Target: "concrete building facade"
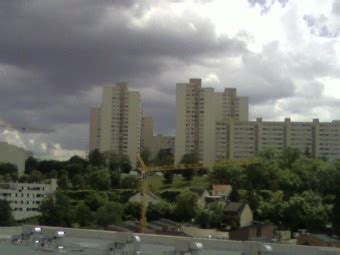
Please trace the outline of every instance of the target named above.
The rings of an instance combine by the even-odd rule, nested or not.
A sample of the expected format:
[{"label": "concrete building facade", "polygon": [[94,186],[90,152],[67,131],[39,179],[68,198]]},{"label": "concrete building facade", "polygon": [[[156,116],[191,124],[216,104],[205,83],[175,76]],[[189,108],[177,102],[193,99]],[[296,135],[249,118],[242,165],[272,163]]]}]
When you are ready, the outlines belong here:
[{"label": "concrete building facade", "polygon": [[32,153],[21,148],[13,145],[11,145],[5,142],[0,142],[0,162],[3,163],[10,163],[16,166],[18,170],[18,175],[19,177],[23,175],[25,170],[25,163],[27,159],[33,155]]},{"label": "concrete building facade", "polygon": [[176,121],[175,156],[175,163],[178,164],[184,154],[193,152],[197,154],[201,162],[210,163],[215,161],[215,131],[216,121],[220,121],[225,119],[232,120],[248,120],[248,98],[244,97],[237,97],[235,88],[228,88],[223,92],[215,92],[213,88],[202,88],[201,79],[190,79],[188,83],[178,83],[176,89]]},{"label": "concrete building facade", "polygon": [[141,150],[142,150],[146,148],[150,150],[150,152],[153,146],[154,124],[154,122],[152,117],[148,116],[144,116],[142,117],[141,128]]},{"label": "concrete building facade", "polygon": [[175,137],[173,136],[166,136],[161,134],[157,134],[159,135],[153,136],[153,145],[151,151],[152,158],[153,157],[155,157],[160,150],[165,149],[170,149],[170,150],[174,155],[175,147]]},{"label": "concrete building facade", "polygon": [[98,148],[101,152],[112,151],[123,155],[127,155],[130,159],[132,166],[136,167],[136,155],[140,152],[141,136],[141,97],[139,92],[129,90],[126,82],[121,82],[112,87],[103,87],[103,99],[101,107],[97,109],[92,109],[91,113],[90,130],[90,149]]},{"label": "concrete building facade", "polygon": [[282,122],[264,121],[260,117],[255,121],[236,121],[228,120],[216,122],[216,160],[233,159],[246,159],[254,156],[260,152],[267,149],[282,150],[287,147],[298,148],[300,151],[308,153],[312,156],[318,158],[326,158],[332,160],[340,158],[340,121],[326,122],[319,122],[318,118],[310,122],[292,122],[288,117]]},{"label": "concrete building facade", "polygon": [[40,215],[39,208],[42,202],[47,196],[51,195],[56,191],[57,187],[57,179],[51,179],[50,183],[46,184],[34,183],[0,183],[0,199],[3,199],[9,201],[13,214],[14,220],[20,220],[33,217]]}]

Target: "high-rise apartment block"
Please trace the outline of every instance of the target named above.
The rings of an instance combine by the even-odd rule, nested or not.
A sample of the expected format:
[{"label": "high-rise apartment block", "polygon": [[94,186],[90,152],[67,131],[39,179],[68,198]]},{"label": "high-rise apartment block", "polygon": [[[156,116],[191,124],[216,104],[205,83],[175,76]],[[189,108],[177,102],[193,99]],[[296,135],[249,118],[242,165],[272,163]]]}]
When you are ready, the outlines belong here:
[{"label": "high-rise apartment block", "polygon": [[201,83],[201,79],[190,79],[188,83],[178,83],[176,89],[176,127],[175,150],[175,163],[179,163],[183,155],[189,153],[197,153],[200,160],[205,163],[210,163],[215,161],[215,131],[216,121],[227,120],[248,120],[248,98],[244,97],[238,97],[236,94],[236,89],[228,88],[223,92],[215,92],[213,88],[202,88]]},{"label": "high-rise apartment block", "polygon": [[103,92],[103,101],[100,108],[94,108],[91,110],[90,127],[90,151],[96,148],[103,152],[112,151],[122,155],[127,155],[130,159],[132,166],[136,167],[136,155],[140,152],[141,120],[141,98],[139,92],[129,90],[127,83],[121,82],[112,87],[104,87]]},{"label": "high-rise apartment block", "polygon": [[340,157],[340,121],[326,122],[319,122],[318,118],[310,122],[293,122],[287,117],[284,122],[264,121],[260,118],[255,121],[231,121],[227,120],[216,123],[216,160],[233,159],[246,159],[254,156],[260,152],[267,149],[282,150],[288,147],[297,148],[302,152],[308,153],[312,156],[318,158],[326,158],[332,160],[336,159]]}]

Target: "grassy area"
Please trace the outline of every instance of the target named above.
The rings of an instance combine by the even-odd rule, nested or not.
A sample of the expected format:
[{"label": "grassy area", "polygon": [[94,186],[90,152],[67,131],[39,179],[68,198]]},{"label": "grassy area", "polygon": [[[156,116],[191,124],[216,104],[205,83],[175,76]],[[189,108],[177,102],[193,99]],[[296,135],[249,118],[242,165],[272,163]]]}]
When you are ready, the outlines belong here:
[{"label": "grassy area", "polygon": [[147,177],[146,182],[148,186],[151,186],[151,189],[156,191],[160,191],[168,189],[184,189],[189,187],[192,188],[207,188],[208,184],[207,176],[194,176],[192,181],[190,182],[185,181],[181,175],[178,175],[174,176],[172,185],[164,185],[162,181],[164,177],[156,175],[155,175]]}]

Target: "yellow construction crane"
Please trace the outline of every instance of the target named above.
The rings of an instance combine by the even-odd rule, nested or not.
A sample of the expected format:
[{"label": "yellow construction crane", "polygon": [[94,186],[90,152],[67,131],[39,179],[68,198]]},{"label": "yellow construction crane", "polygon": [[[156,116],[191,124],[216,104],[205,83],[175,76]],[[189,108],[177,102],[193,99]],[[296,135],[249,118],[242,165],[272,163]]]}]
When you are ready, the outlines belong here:
[{"label": "yellow construction crane", "polygon": [[173,172],[192,170],[198,170],[204,168],[208,168],[223,164],[227,162],[231,162],[245,164],[249,163],[249,160],[243,160],[245,161],[239,160],[235,161],[231,160],[226,160],[208,164],[203,164],[199,163],[195,164],[180,164],[176,166],[172,165],[158,166],[147,166],[139,154],[137,154],[137,159],[140,164],[140,193],[141,197],[140,210],[140,232],[143,233],[146,227],[147,222],[146,215],[146,211],[145,198],[146,190],[145,179],[147,173],[156,172],[160,172],[175,171]]}]

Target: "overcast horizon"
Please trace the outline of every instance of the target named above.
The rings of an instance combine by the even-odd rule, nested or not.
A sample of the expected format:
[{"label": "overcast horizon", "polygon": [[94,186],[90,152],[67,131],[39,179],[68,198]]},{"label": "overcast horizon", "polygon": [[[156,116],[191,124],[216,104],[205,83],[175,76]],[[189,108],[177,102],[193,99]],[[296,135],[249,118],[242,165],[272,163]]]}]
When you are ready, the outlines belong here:
[{"label": "overcast horizon", "polygon": [[36,157],[60,159],[66,159],[75,154],[83,155],[88,146],[90,108],[100,106],[103,86],[110,86],[120,81],[129,81],[131,89],[141,91],[144,113],[154,118],[157,133],[173,134],[175,126],[175,83],[188,82],[190,78],[202,78],[203,87],[213,87],[220,92],[226,87],[236,87],[239,96],[248,96],[250,100],[250,120],[261,117],[265,120],[283,120],[286,116],[295,121],[311,121],[314,117],[324,121],[340,120],[340,0],[240,0],[236,1],[214,0],[171,0],[167,1],[151,0],[11,0],[0,2],[0,123],[22,127],[55,130],[50,133],[23,134],[14,130],[0,129],[0,141],[5,141],[32,151]]}]

